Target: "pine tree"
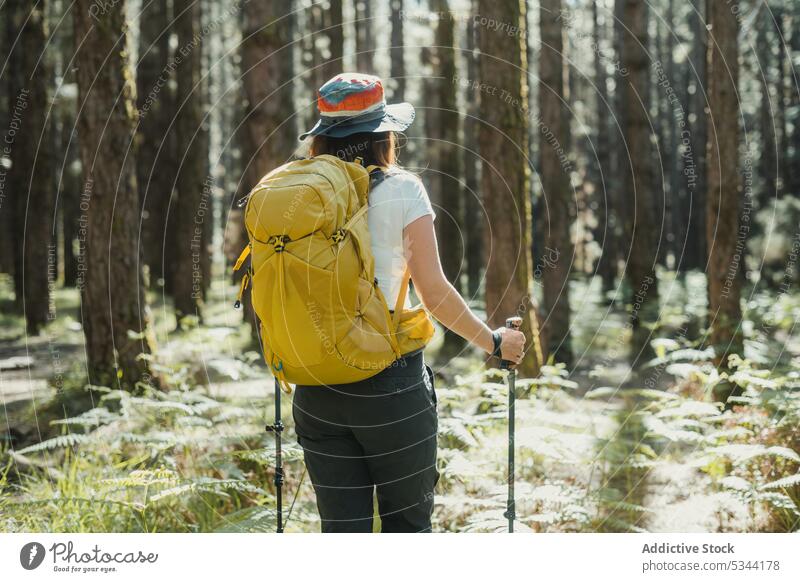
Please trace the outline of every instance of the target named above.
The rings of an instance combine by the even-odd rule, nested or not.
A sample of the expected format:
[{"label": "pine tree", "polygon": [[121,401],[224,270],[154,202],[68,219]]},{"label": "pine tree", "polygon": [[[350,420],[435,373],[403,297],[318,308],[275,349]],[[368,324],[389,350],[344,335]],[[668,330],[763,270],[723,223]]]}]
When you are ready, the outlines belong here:
[{"label": "pine tree", "polygon": [[656,276],[657,248],[656,236],[660,229],[653,219],[657,187],[653,174],[653,152],[650,129],[650,87],[648,47],[648,5],[638,0],[620,0],[624,3],[622,14],[626,31],[622,36],[622,68],[626,73],[621,77],[622,121],[627,164],[623,163],[624,189],[623,205],[626,209],[625,224],[628,259],[625,274],[631,292],[633,334],[632,339],[632,361],[636,365],[650,358],[649,340],[652,332],[646,324],[653,325],[658,318],[659,306]]},{"label": "pine tree", "polygon": [[606,18],[600,24],[598,2],[593,2],[592,7],[594,55],[596,111],[595,139],[597,160],[597,178],[595,182],[595,207],[598,214],[598,222],[595,238],[602,249],[598,261],[597,270],[601,277],[603,292],[610,292],[614,287],[617,274],[616,270],[617,252],[616,213],[617,209],[614,204],[615,190],[612,186],[612,169],[610,157],[610,133],[612,129],[609,123],[609,111],[613,108],[607,86],[608,76],[602,48],[604,44],[603,30],[605,26]]},{"label": "pine tree", "polygon": [[374,32],[376,25],[376,21],[373,15],[374,8],[372,0],[354,0],[355,15],[356,49],[356,66],[359,72],[370,74],[375,74],[373,60],[374,62],[375,43]]},{"label": "pine tree", "polygon": [[393,101],[400,102],[405,100],[406,75],[405,66],[404,27],[403,26],[404,19],[403,12],[403,0],[391,0],[391,9],[390,18],[391,22],[390,55],[390,76],[392,80],[392,87],[391,96]]},{"label": "pine tree", "polygon": [[[480,81],[488,90],[481,93],[480,116],[482,122],[479,140],[483,162],[481,185],[488,222],[485,228],[487,265],[486,272],[486,296],[487,314],[492,327],[502,326],[508,316],[523,315],[523,332],[531,339],[533,329],[538,330],[538,309],[530,289],[532,269],[530,250],[531,217],[528,151],[528,100],[526,35],[527,12],[525,0],[478,0],[478,13],[485,18],[507,23],[513,28],[514,34],[509,35],[507,30],[482,28],[479,35],[480,57]],[[537,374],[541,362],[540,353],[526,355],[521,370],[530,375]]]},{"label": "pine tree", "polygon": [[[461,279],[463,268],[463,245],[464,231],[461,177],[460,117],[457,102],[457,72],[455,58],[455,22],[447,0],[433,0],[432,7],[438,16],[434,42],[434,79],[432,83],[437,93],[437,105],[434,116],[436,127],[427,133],[430,140],[429,151],[435,151],[436,173],[433,178],[440,206],[436,223],[441,262],[446,276],[457,291],[462,291]],[[447,331],[445,338],[445,350],[453,354],[463,347],[465,341],[456,334]]]},{"label": "pine tree", "polygon": [[573,257],[573,245],[571,237],[574,192],[570,189],[569,176],[569,167],[565,167],[562,161],[568,155],[567,144],[569,129],[568,112],[566,108],[564,80],[562,9],[561,0],[542,0],[540,4],[541,46],[539,64],[539,76],[541,83],[539,91],[539,105],[541,124],[539,151],[541,181],[547,214],[545,225],[545,237],[546,253],[554,257],[542,270],[544,320],[543,335],[547,342],[547,352],[553,354],[557,361],[570,364],[572,359],[569,294],[569,275]]},{"label": "pine tree", "polygon": [[208,144],[201,138],[204,103],[202,73],[201,3],[195,0],[175,0],[175,25],[178,41],[177,53],[180,57],[176,73],[177,86],[176,101],[177,108],[176,133],[178,166],[177,189],[177,201],[171,211],[176,213],[174,295],[176,315],[180,326],[182,318],[190,315],[200,317],[204,288],[202,263],[206,252],[204,231],[206,227],[205,220],[212,220],[210,190],[207,184],[207,162],[208,152],[203,147]]},{"label": "pine tree", "polygon": [[741,282],[739,271],[744,265],[744,241],[739,226],[739,216],[741,209],[741,179],[739,173],[739,104],[737,92],[738,80],[738,22],[734,9],[738,7],[738,1],[707,0],[707,17],[709,25],[708,78],[709,119],[710,127],[708,138],[708,186],[706,216],[706,232],[708,252],[709,343],[716,349],[716,362],[725,366],[728,354],[742,354],[741,308],[740,304]]},{"label": "pine tree", "polygon": [[169,289],[173,292],[175,267],[175,244],[176,212],[174,207],[168,214],[175,178],[175,123],[176,119],[172,54],[170,47],[172,29],[170,3],[163,1],[143,4],[140,17],[139,60],[136,72],[137,90],[137,107],[139,111],[138,135],[137,176],[142,211],[140,244],[145,263],[149,267],[150,285],[155,285],[158,280],[170,278]]},{"label": "pine tree", "polygon": [[147,360],[139,356],[151,352],[149,323],[146,309],[141,262],[137,246],[139,199],[137,190],[133,142],[135,137],[134,89],[126,49],[126,1],[119,0],[100,14],[91,0],[76,0],[72,8],[75,36],[81,39],[76,55],[78,90],[78,125],[83,176],[81,203],[86,205],[86,241],[82,259],[87,268],[79,282],[82,290],[82,309],[90,381],[95,384],[134,386],[138,382],[149,382],[152,378]]},{"label": "pine tree", "polygon": [[44,54],[48,39],[45,19],[46,3],[42,2],[32,6],[25,2],[10,1],[6,8],[15,45],[10,58],[10,91],[8,97],[11,119],[5,142],[10,158],[11,166],[5,186],[9,208],[13,215],[11,227],[13,235],[15,292],[17,305],[24,314],[28,333],[36,334],[45,326],[51,313],[50,295],[57,276],[57,253],[55,244],[56,220],[54,206],[52,132],[48,122],[49,98],[52,81],[50,68]]}]

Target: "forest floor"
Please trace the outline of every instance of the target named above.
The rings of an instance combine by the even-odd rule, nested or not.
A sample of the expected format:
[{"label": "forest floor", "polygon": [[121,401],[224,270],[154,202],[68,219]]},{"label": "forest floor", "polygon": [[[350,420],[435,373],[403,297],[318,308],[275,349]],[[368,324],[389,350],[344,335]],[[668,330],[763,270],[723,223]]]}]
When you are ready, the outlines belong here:
[{"label": "forest floor", "polygon": [[[762,393],[767,382],[779,382],[796,395],[800,346],[795,326],[800,309],[797,297],[752,297],[750,304],[758,316],[748,322],[747,362],[737,383],[764,400],[726,411],[708,397],[720,378],[693,337],[701,330],[705,295],[702,275],[675,276],[666,272],[661,279],[661,322],[654,332],[656,359],[634,372],[627,363],[628,317],[622,300],[613,301],[582,281],[572,283],[575,365],[568,373],[562,366],[548,366],[540,378],[518,380],[517,431],[517,510],[521,531],[641,531],[670,532],[794,530],[799,526],[798,487],[763,489],[778,477],[791,478],[800,466],[797,429],[781,432],[786,410],[777,411]],[[179,396],[160,397],[157,404],[122,397],[122,416],[103,400],[112,396],[90,392],[91,405],[80,406],[65,396],[82,390],[85,362],[77,291],[60,289],[56,293],[56,318],[39,337],[26,337],[21,318],[11,315],[7,280],[1,280],[0,393],[6,436],[18,451],[8,456],[21,466],[37,467],[64,492],[70,461],[76,471],[98,474],[90,459],[82,465],[61,448],[86,449],[99,458],[127,459],[110,479],[121,488],[81,491],[81,498],[111,498],[136,508],[136,520],[96,526],[84,519],[59,524],[70,531],[100,526],[113,530],[184,531],[183,522],[197,522],[185,530],[269,530],[271,439],[260,428],[269,417],[273,386],[237,310],[232,309],[234,287],[219,282],[213,286],[201,325],[193,321],[181,332],[167,303],[151,296],[152,314],[158,345],[156,364]],[[437,531],[501,531],[505,528],[506,388],[499,372],[486,369],[476,351],[468,350],[454,358],[439,358],[440,333],[426,352],[437,377],[440,423],[440,477],[434,518]],[[293,506],[288,531],[318,530],[313,491],[304,472],[291,424],[290,402],[285,399],[288,504]],[[46,503],[50,484],[18,478],[11,504]],[[21,516],[1,529],[59,527],[44,509],[38,521]],[[174,490],[187,484],[204,500],[202,512],[185,500],[170,500]],[[148,525],[144,508],[164,499],[180,504]],[[149,463],[129,452],[130,442],[150,443]],[[170,410],[152,418],[130,414],[146,405]],[[98,440],[58,440],[81,427]],[[107,436],[132,433],[137,436],[108,450]],[[107,420],[63,420],[87,410]],[[171,433],[169,444],[164,444],[165,425]]]}]

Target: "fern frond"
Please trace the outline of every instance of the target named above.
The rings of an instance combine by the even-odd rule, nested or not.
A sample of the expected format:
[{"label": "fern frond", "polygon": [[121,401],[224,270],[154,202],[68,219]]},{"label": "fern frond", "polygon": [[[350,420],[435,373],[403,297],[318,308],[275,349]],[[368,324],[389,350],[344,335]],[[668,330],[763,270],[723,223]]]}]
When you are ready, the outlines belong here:
[{"label": "fern frond", "polygon": [[69,447],[90,442],[92,439],[90,435],[75,433],[70,433],[58,436],[27,447],[17,451],[15,453],[23,455],[35,452],[48,451],[56,449]]},{"label": "fern frond", "polygon": [[800,473],[799,473],[762,485],[760,489],[772,489],[789,488],[793,487],[800,486]]},{"label": "fern frond", "polygon": [[233,491],[243,493],[251,493],[257,495],[266,495],[266,492],[262,489],[253,485],[246,481],[233,479],[217,479],[205,477],[178,485],[158,493],[149,498],[151,502],[156,502],[175,497],[187,494],[209,493],[226,496],[228,491]]}]

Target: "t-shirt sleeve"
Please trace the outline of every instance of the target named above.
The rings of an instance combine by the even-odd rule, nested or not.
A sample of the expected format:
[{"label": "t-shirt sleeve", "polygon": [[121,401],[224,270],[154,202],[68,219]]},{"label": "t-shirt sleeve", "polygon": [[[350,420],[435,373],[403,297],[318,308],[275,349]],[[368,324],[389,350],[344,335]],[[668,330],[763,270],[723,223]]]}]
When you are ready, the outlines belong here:
[{"label": "t-shirt sleeve", "polygon": [[403,210],[403,228],[404,228],[419,218],[430,214],[435,220],[435,214],[428,194],[421,180],[415,177],[405,179],[402,190]]}]

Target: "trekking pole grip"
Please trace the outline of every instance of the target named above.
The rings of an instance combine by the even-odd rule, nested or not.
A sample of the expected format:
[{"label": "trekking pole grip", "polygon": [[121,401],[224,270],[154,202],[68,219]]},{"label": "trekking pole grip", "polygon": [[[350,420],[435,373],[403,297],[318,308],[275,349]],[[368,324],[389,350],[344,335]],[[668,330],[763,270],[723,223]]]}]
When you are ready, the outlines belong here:
[{"label": "trekking pole grip", "polygon": [[[522,323],[522,318],[518,316],[506,318],[505,327],[509,329],[520,330]],[[501,360],[501,369],[509,369],[513,362],[506,360]]]}]

